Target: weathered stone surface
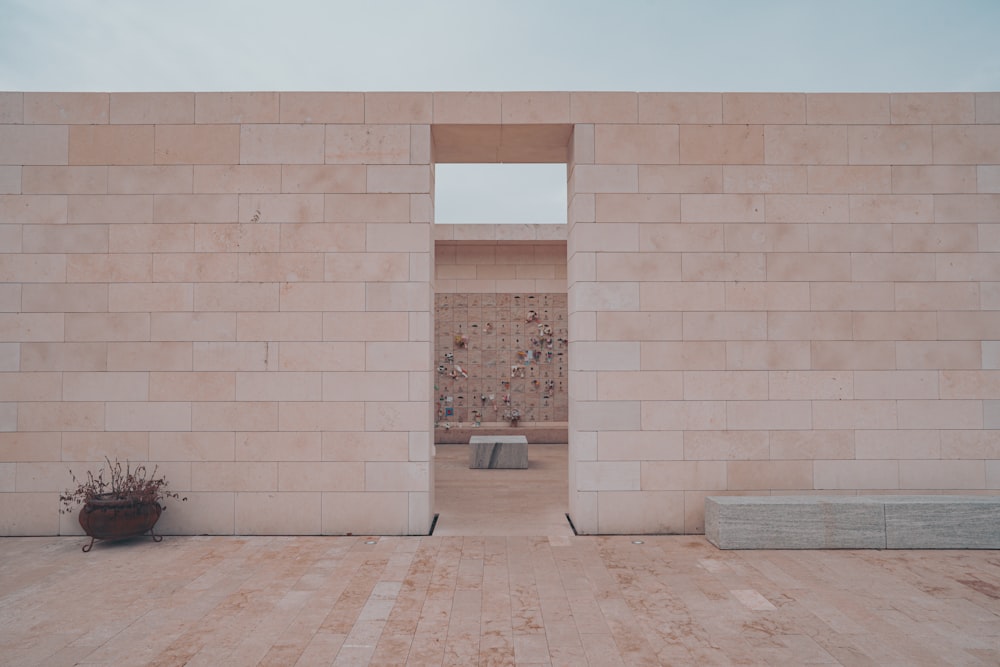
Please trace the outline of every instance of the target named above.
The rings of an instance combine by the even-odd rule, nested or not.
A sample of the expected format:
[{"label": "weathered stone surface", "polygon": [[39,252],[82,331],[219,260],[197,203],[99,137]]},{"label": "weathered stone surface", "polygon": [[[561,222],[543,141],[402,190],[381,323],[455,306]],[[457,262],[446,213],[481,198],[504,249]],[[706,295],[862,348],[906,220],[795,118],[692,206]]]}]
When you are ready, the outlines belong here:
[{"label": "weathered stone surface", "polygon": [[1000,496],[924,496],[741,496],[707,497],[705,507],[705,536],[720,549],[821,549],[844,548],[932,549],[1000,549]]},{"label": "weathered stone surface", "polygon": [[944,496],[911,496],[894,498],[885,504],[886,534],[886,547],[894,549],[1000,549],[1000,496]]},{"label": "weathered stone surface", "polygon": [[493,469],[506,468],[515,468],[523,469],[528,467],[528,444],[525,436],[472,436],[469,441],[470,449],[469,468],[489,468]]},{"label": "weathered stone surface", "polygon": [[726,496],[706,498],[705,513],[706,538],[721,549],[774,549],[865,548],[880,549],[885,547],[883,505],[858,497],[764,496]]}]

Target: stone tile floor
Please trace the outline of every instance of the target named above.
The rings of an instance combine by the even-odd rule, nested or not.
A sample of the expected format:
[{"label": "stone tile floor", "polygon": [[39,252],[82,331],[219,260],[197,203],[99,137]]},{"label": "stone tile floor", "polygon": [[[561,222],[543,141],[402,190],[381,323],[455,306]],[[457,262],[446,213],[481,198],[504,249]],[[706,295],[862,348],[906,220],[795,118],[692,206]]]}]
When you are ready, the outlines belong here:
[{"label": "stone tile floor", "polygon": [[82,537],[0,538],[0,665],[239,665],[692,665],[1000,665],[1000,551],[718,551],[701,536],[577,537],[560,531],[536,535],[443,535],[416,537],[168,537],[158,545],[147,539],[96,545],[91,554],[81,554]]},{"label": "stone tile floor", "polygon": [[574,534],[568,520],[567,445],[533,445],[529,446],[529,467],[525,469],[469,469],[469,445],[437,445],[435,460],[435,511],[439,514],[433,535],[440,536],[570,536]]}]

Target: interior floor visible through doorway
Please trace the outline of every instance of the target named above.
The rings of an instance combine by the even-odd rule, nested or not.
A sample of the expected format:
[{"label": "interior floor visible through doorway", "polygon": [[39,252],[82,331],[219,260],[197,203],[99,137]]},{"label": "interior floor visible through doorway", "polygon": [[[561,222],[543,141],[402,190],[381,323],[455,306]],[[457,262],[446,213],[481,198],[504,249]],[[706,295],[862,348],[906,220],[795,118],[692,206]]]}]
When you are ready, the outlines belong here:
[{"label": "interior floor visible through doorway", "polygon": [[440,444],[436,447],[435,466],[435,512],[438,516],[433,535],[438,536],[570,536],[574,533],[566,516],[568,509],[567,460],[568,446],[564,444],[529,444],[529,467],[525,469],[469,469],[469,445],[450,445]]}]

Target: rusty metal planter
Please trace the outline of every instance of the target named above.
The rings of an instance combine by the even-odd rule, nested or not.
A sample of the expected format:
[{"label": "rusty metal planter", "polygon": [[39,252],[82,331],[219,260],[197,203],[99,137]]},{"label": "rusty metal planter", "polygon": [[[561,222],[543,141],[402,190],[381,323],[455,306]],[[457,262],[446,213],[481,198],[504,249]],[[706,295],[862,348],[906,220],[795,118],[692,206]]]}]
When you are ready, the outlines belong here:
[{"label": "rusty metal planter", "polygon": [[92,538],[90,543],[82,548],[84,552],[90,551],[95,540],[115,540],[138,536],[149,533],[157,543],[163,539],[153,532],[153,527],[162,513],[162,508],[157,502],[146,502],[129,499],[117,499],[105,494],[87,501],[79,512],[78,519],[86,534]]}]

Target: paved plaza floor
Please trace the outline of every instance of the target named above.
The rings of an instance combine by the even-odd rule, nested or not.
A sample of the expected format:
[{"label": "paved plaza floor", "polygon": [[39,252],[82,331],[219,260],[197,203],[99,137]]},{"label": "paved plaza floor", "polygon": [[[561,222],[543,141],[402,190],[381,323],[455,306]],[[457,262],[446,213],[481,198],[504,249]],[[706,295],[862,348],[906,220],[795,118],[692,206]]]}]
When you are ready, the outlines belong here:
[{"label": "paved plaza floor", "polygon": [[[623,665],[1000,665],[1000,551],[719,551],[701,536],[575,536],[557,519],[566,502],[564,479],[549,498],[510,475],[491,503],[454,502],[464,494],[484,495],[482,479],[471,474],[516,471],[461,471],[461,451],[438,446],[439,532],[427,537],[214,536],[165,538],[159,545],[146,538],[117,543],[98,543],[90,554],[82,554],[83,537],[0,538],[0,665],[67,665],[276,665]],[[526,535],[505,514],[521,513],[530,524],[532,511],[553,519],[548,530],[540,519]],[[564,448],[543,451],[534,472],[546,474],[543,456],[565,457]]]}]

